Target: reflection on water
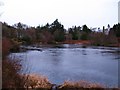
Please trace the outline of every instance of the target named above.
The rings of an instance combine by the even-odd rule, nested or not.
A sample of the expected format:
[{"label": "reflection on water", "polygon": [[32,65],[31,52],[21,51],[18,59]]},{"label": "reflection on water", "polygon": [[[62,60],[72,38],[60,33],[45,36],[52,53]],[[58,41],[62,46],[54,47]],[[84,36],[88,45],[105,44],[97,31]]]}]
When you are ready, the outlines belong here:
[{"label": "reflection on water", "polygon": [[42,52],[40,51],[30,51],[19,53],[13,53],[16,57],[22,60],[23,68],[31,68],[29,69],[31,73],[43,74],[43,75],[47,76],[52,83],[59,84],[63,83],[66,80],[74,80],[72,81],[79,80],[87,80],[93,82],[95,82],[106,85],[110,87],[113,87],[118,85],[118,66],[119,54],[117,53],[118,49],[117,48],[99,47],[94,47],[82,48],[78,48],[81,46],[73,45],[63,45],[62,48],[54,48],[52,47],[44,48]]}]

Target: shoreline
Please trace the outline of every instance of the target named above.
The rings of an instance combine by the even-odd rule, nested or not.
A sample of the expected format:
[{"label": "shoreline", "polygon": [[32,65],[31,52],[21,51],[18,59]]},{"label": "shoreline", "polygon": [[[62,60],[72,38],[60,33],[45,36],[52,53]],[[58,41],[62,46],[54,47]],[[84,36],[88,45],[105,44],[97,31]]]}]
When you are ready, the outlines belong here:
[{"label": "shoreline", "polygon": [[42,75],[32,74],[28,74],[21,77],[28,78],[26,83],[27,87],[26,85],[25,88],[40,89],[55,90],[70,90],[68,89],[72,90],[76,90],[77,87],[77,90],[85,89],[83,90],[88,89],[92,89],[90,90],[94,89],[97,90],[95,89],[105,90],[109,89],[113,90],[111,89],[115,90],[119,90],[119,87],[108,87],[98,83],[94,83],[89,81],[82,80],[76,81],[65,81],[61,84],[60,85],[56,84],[51,84],[53,83],[49,82],[48,78]]},{"label": "shoreline", "polygon": [[[85,46],[97,46],[110,47],[120,47],[120,43],[115,44],[101,45],[96,45],[91,42],[93,41],[87,40],[68,40],[61,42],[47,43],[41,43],[43,42],[33,44],[33,46],[38,46],[39,47],[41,45],[54,45],[67,44],[79,44]],[[29,45],[28,44],[28,46],[29,46]]]},{"label": "shoreline", "polygon": [[[42,53],[44,47],[45,48],[49,48],[47,47],[52,48],[85,48],[89,47],[98,48],[96,47],[101,48],[99,47],[104,48],[116,48],[117,49],[118,48],[119,51],[120,47],[120,43],[118,46],[116,45],[111,45],[107,46],[101,45],[97,46],[99,45],[93,45],[89,42],[91,41],[85,40],[87,41],[83,40],[85,41],[81,40],[71,40],[73,41],[69,40],[71,41],[60,42],[55,44],[43,44],[39,43],[41,44],[36,43],[38,44],[26,45],[20,45],[19,47],[19,51],[34,50],[41,51]],[[64,44],[68,44],[68,45],[64,45]],[[71,46],[67,46],[69,45],[73,45]],[[77,45],[79,46],[76,46]]]}]

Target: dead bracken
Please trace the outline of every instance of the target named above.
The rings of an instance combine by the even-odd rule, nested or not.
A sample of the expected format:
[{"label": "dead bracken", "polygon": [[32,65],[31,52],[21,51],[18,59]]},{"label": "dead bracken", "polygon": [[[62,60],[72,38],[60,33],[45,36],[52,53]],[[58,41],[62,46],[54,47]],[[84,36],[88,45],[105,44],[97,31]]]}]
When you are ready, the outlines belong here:
[{"label": "dead bracken", "polygon": [[46,88],[50,89],[52,85],[48,80],[48,78],[44,76],[35,74],[30,74],[26,75],[23,75],[23,77],[24,77],[26,81],[25,80],[24,88]]}]

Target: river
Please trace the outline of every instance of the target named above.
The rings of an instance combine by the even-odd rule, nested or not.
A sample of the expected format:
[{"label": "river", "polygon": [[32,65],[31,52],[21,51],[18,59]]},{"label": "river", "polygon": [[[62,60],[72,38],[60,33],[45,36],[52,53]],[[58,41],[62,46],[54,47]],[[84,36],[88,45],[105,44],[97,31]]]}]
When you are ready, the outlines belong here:
[{"label": "river", "polygon": [[118,62],[120,57],[118,52],[118,48],[102,47],[94,47],[90,46],[85,48],[83,48],[79,45],[76,44],[72,45],[66,44],[62,44],[64,45],[59,45],[63,47],[39,47],[43,50],[42,51],[32,50],[28,50],[25,52],[14,53],[10,54],[11,58],[16,58],[20,59],[23,66],[23,73],[30,73],[41,74],[48,77],[49,81],[54,84],[61,84],[66,80],[75,81],[86,80],[92,82],[99,83],[106,86],[111,87],[117,87],[118,85]]}]

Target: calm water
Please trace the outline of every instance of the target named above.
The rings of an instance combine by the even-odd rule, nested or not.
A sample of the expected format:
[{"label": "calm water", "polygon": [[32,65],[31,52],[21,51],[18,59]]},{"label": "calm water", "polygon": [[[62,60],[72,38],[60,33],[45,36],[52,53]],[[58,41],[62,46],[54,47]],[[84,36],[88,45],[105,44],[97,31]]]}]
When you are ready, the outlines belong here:
[{"label": "calm water", "polygon": [[57,84],[61,84],[66,80],[77,81],[81,80],[85,80],[93,82],[96,82],[101,84],[106,85],[110,87],[114,87],[118,85],[118,65],[119,55],[117,52],[118,49],[116,48],[110,48],[94,47],[80,48],[79,45],[70,45],[64,44],[66,45],[62,45],[62,48],[45,47],[41,47],[42,51],[33,50],[25,51],[27,52],[16,53],[12,53],[11,56],[17,58],[21,59],[24,71],[22,72],[32,73],[41,74],[48,77],[49,81],[52,83]]}]

